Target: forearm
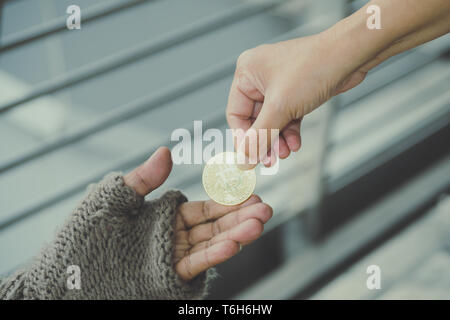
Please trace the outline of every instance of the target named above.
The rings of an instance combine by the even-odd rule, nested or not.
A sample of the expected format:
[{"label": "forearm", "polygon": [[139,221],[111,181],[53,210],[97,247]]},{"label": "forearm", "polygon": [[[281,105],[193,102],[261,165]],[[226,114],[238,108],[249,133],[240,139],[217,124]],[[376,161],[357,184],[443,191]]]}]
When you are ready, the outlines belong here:
[{"label": "forearm", "polygon": [[[341,21],[325,32],[333,39],[333,46],[337,55],[348,57],[340,66],[339,73],[346,75],[361,68],[366,72],[387,59],[395,55],[432,40],[449,32],[450,28],[450,1],[446,0],[372,0],[359,10]],[[369,29],[366,23],[370,15],[366,11],[370,5],[377,5],[380,9],[381,29]]]}]

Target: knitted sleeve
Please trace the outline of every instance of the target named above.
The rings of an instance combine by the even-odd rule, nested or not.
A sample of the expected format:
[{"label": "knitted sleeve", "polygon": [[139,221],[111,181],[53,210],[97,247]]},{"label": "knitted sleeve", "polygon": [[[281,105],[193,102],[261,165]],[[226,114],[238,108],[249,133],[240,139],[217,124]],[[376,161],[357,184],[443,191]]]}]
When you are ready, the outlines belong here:
[{"label": "knitted sleeve", "polygon": [[106,176],[98,185],[90,185],[88,194],[69,217],[65,224],[56,237],[34,260],[29,267],[14,274],[0,284],[0,298],[5,299],[198,299],[205,296],[209,281],[212,276],[213,270],[198,276],[187,283],[176,275],[172,261],[175,218],[175,212],[178,205],[187,199],[178,191],[169,191],[160,198],[152,201],[146,201],[132,189],[125,185],[121,174],[113,173]]}]

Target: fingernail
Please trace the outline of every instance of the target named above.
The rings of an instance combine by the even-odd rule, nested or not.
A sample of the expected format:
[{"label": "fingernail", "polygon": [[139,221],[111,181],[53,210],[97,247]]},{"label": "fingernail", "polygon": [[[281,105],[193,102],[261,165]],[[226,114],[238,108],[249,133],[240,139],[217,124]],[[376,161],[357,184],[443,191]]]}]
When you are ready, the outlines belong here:
[{"label": "fingernail", "polygon": [[252,164],[237,164],[237,166],[239,169],[244,171],[247,170],[253,169],[256,165]]},{"label": "fingernail", "polygon": [[266,154],[262,159],[262,163],[266,166],[268,166],[271,162],[271,156],[270,154]]}]

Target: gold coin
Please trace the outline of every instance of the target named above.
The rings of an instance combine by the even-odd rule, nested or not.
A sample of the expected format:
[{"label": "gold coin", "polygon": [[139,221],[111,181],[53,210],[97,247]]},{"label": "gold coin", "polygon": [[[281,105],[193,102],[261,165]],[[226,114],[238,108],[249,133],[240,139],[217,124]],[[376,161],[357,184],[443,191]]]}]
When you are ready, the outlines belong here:
[{"label": "gold coin", "polygon": [[223,152],[211,158],[207,163],[203,171],[202,180],[204,188],[209,197],[216,202],[223,205],[236,205],[241,203],[248,199],[252,194],[256,185],[256,175],[254,169],[248,170],[242,170],[238,168],[236,164],[237,156],[236,152]]}]

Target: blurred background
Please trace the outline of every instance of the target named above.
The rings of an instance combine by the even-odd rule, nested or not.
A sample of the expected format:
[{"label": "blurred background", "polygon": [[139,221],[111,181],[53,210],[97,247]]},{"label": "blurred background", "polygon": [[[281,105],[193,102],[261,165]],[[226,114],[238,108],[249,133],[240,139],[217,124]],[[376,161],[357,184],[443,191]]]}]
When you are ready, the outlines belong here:
[{"label": "blurred background", "polygon": [[[203,120],[204,126],[226,130],[225,107],[237,55],[246,49],[262,44],[319,32],[361,7],[367,1],[321,0],[188,0],[0,0],[0,275],[5,276],[28,262],[54,236],[55,232],[84,194],[85,187],[112,170],[129,170],[143,161],[160,145],[174,146],[169,137],[175,128],[193,129],[193,120]],[[209,297],[216,299],[370,299],[403,298],[450,299],[450,200],[446,196],[450,186],[450,63],[449,59],[450,37],[446,36],[396,57],[376,68],[359,87],[332,100],[304,119],[302,126],[302,150],[280,163],[280,172],[275,176],[258,176],[257,193],[274,208],[274,217],[266,226],[263,237],[218,269],[220,274]],[[171,177],[154,196],[169,188],[180,188],[192,200],[207,199],[201,184],[202,165],[175,165]],[[74,4],[81,8],[81,30],[66,29],[67,7]],[[381,268],[381,290],[369,290],[366,284],[370,264]]]}]

